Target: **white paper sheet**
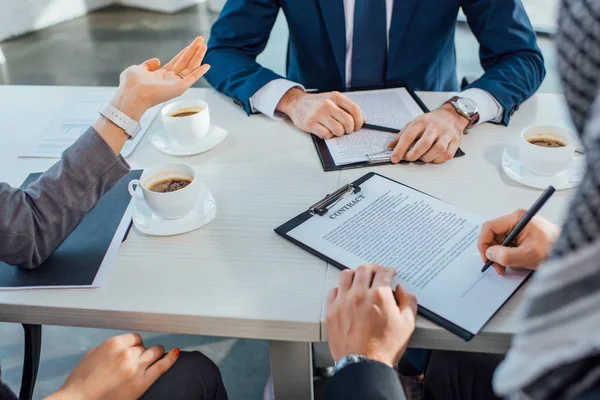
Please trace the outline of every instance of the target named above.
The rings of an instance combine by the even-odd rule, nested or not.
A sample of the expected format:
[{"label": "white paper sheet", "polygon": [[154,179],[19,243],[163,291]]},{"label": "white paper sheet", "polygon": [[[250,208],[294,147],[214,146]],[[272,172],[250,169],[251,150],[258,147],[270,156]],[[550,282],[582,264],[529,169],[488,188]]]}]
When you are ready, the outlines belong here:
[{"label": "white paper sheet", "polygon": [[347,267],[354,269],[363,264],[376,264],[395,267],[397,272],[395,281],[414,294],[420,305],[463,328],[472,334],[476,334],[528,276],[526,272],[509,271],[503,278],[491,268],[481,273],[482,263],[476,245],[482,222],[480,218],[434,198],[379,176],[374,176],[361,185],[361,191],[343,200],[323,216],[315,216],[287,234],[293,238]]},{"label": "white paper sheet", "polygon": [[126,232],[132,222],[133,210],[133,200],[132,200],[126,210],[108,249],[93,281],[92,285],[66,286],[42,286],[0,287],[0,291],[23,290],[46,289],[70,289],[93,288],[97,288],[102,286],[110,272],[113,265]]},{"label": "white paper sheet", "polygon": [[[370,91],[351,92],[343,94],[359,105],[365,118],[368,123],[387,127],[401,129],[409,122],[424,112],[405,88],[396,88]],[[340,137],[326,140],[328,148],[336,165],[344,165],[367,161],[367,155],[383,152],[387,148],[387,144],[397,135],[389,133],[367,130],[361,130],[354,133]]]},{"label": "white paper sheet", "polygon": [[[92,90],[74,98],[69,106],[63,111],[59,117],[49,124],[34,142],[20,157],[55,158],[60,158],[63,151],[76,141],[99,117],[98,110],[103,103],[110,102],[115,91],[96,91]],[[121,153],[125,157],[130,155],[140,141],[160,110],[160,106],[155,106],[146,112],[140,122],[142,129],[136,137],[126,143]]]}]

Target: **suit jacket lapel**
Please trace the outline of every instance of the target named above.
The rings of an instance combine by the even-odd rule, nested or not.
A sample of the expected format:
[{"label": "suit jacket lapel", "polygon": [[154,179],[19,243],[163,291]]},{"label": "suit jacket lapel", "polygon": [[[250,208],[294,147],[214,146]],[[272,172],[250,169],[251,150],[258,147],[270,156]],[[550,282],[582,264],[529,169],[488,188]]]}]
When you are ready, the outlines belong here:
[{"label": "suit jacket lapel", "polygon": [[345,85],[345,68],[346,46],[346,40],[344,8],[343,0],[319,0],[321,10],[331,45],[338,69],[342,78],[342,85]]},{"label": "suit jacket lapel", "polygon": [[410,26],[411,18],[415,10],[419,0],[395,0],[392,15],[389,37],[388,63],[394,63],[397,56],[401,48],[401,44],[404,36]]}]

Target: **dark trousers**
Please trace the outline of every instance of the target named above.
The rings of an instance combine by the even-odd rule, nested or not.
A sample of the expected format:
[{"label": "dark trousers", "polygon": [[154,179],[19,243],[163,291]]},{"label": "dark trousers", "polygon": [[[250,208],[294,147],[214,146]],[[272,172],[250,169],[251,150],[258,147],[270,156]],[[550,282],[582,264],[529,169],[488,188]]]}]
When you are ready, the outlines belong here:
[{"label": "dark trousers", "polygon": [[162,376],[154,384],[140,399],[144,400],[227,400],[228,398],[219,369],[215,363],[200,352],[182,352],[174,365]]},{"label": "dark trousers", "polygon": [[424,384],[424,393],[423,400],[495,400],[500,398],[495,395],[492,388],[492,378],[495,370],[502,360],[504,356],[491,354],[443,351],[432,351],[426,368]]}]

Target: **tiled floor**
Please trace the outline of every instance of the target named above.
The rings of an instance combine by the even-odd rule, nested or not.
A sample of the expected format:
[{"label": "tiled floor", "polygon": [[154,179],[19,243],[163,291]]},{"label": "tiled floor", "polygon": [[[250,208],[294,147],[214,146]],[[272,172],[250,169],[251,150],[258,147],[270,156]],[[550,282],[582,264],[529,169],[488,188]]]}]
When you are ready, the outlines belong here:
[{"label": "tiled floor", "polygon": [[[0,43],[7,60],[6,64],[0,64],[0,84],[38,85],[116,85],[120,71],[129,65],[156,56],[165,61],[197,35],[208,35],[210,27],[216,17],[202,5],[174,15],[166,15],[138,10],[116,7],[95,12],[87,16],[35,33]],[[262,341],[147,333],[143,335],[149,343],[161,343],[167,347],[180,347],[185,350],[199,349],[217,362],[221,368],[232,400],[244,400],[259,399],[269,374],[268,345]],[[117,332],[105,330],[55,327],[45,327],[42,360],[35,398],[41,398],[56,389],[88,348],[95,346]],[[0,355],[4,380],[17,391],[19,386],[22,362],[23,335],[19,325],[2,323],[0,327]],[[457,31],[457,51],[460,76],[478,76],[482,72],[478,59],[478,44],[466,27],[462,26]],[[280,74],[284,72],[287,35],[285,21],[281,17],[277,23],[269,45],[259,60]],[[554,71],[555,57],[551,42],[546,38],[539,41],[546,57],[549,73],[541,91],[559,91],[558,79]],[[206,82],[199,82],[198,86],[205,86]]]}]

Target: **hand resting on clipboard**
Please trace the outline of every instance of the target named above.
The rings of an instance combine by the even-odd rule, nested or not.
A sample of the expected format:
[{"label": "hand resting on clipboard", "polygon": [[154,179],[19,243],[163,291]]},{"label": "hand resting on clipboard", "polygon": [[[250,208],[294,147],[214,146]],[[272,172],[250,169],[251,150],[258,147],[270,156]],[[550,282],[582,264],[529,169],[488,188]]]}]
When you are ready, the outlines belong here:
[{"label": "hand resting on clipboard", "polygon": [[[393,148],[389,148],[384,151],[367,155],[367,161],[369,165],[386,164],[392,162]],[[368,123],[364,123],[361,129],[391,133],[397,134],[401,130],[395,128],[387,127]],[[455,158],[464,156],[465,154],[459,147],[455,153],[453,157]],[[410,162],[405,160],[399,161],[405,163]],[[411,146],[409,150],[413,147]]]}]

